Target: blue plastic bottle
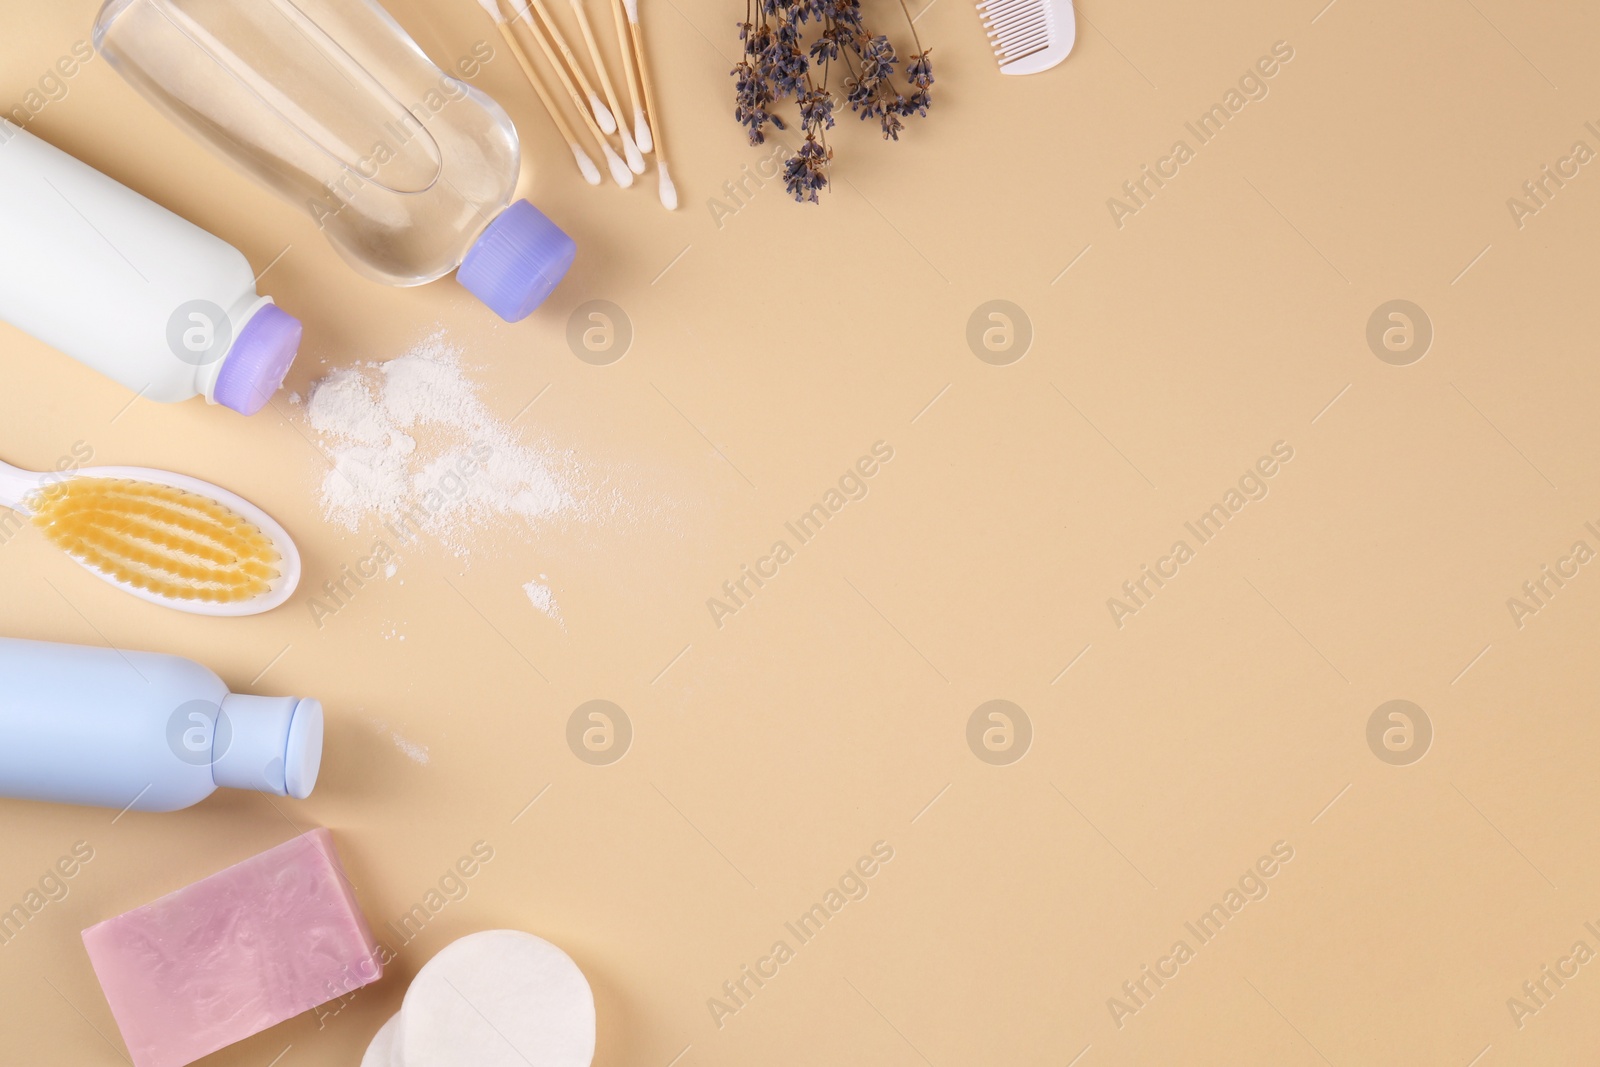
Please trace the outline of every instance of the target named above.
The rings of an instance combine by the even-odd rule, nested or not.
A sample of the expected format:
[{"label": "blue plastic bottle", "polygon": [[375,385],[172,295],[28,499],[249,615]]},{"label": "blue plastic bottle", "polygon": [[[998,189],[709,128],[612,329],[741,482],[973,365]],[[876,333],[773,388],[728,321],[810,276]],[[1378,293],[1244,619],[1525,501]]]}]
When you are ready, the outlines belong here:
[{"label": "blue plastic bottle", "polygon": [[233,694],[211,670],[177,656],[0,637],[0,796],[144,811],[173,811],[195,804],[222,786],[303,799],[313,790],[320,766],[324,713],[318,700]]}]

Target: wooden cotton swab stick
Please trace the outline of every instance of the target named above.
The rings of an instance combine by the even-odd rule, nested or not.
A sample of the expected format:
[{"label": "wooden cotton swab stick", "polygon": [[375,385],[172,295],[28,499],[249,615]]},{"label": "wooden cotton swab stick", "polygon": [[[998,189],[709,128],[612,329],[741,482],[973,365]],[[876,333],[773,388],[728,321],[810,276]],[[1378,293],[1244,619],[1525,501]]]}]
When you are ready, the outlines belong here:
[{"label": "wooden cotton swab stick", "polygon": [[629,131],[623,111],[594,36],[593,28],[587,15],[583,0],[569,0],[576,16],[606,99],[613,113],[622,140],[625,158],[631,170],[636,174],[643,174],[645,167],[644,158]]},{"label": "wooden cotton swab stick", "polygon": [[679,204],[676,189],[670,177],[661,117],[654,97],[648,59],[644,45],[642,27],[638,18],[637,0],[625,0],[630,24],[630,30],[638,64],[646,111],[653,128],[653,141],[659,175],[659,195],[662,203],[669,210],[675,210]]},{"label": "wooden cotton swab stick", "polygon": [[601,149],[613,179],[622,187],[631,187],[634,180],[633,173],[616,153],[597,124],[596,118],[585,105],[582,96],[539,23],[535,21],[527,7],[520,9],[521,16],[549,62],[554,69],[577,110]]},{"label": "wooden cotton swab stick", "polygon": [[[594,90],[560,28],[553,18],[542,0],[531,0],[531,5],[544,25],[549,41],[555,45],[570,66],[570,71],[583,95],[588,101],[593,115],[601,129],[608,134],[617,132],[617,121],[604,102]],[[532,23],[527,6],[522,9],[523,17]]]},{"label": "wooden cotton swab stick", "polygon": [[643,91],[640,86],[638,70],[635,63],[627,16],[624,9],[623,0],[612,0],[612,8],[619,47],[622,53],[628,86],[634,106],[635,140],[638,147],[644,154],[653,151],[653,140],[651,128],[645,112]]},{"label": "wooden cotton swab stick", "polygon": [[584,178],[590,185],[599,185],[603,179],[592,159],[579,144],[575,133],[530,62],[499,8],[497,0],[479,0],[487,13],[491,15],[500,33],[562,136],[568,144]]}]

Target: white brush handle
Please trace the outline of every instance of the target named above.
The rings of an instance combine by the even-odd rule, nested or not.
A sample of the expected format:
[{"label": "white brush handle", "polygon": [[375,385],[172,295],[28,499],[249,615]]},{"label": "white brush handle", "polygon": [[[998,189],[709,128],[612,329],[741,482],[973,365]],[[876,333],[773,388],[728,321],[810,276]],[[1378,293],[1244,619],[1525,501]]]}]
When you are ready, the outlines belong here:
[{"label": "white brush handle", "polygon": [[0,506],[26,514],[31,510],[22,505],[25,498],[44,484],[48,476],[37,472],[29,471],[0,462]]},{"label": "white brush handle", "polygon": [[239,496],[209,482],[176,473],[139,467],[105,467],[81,468],[59,474],[28,471],[0,462],[0,504],[26,515],[29,511],[20,505],[27,495],[54,482],[78,477],[134,480],[161,485],[207,498],[230,510],[264,534],[279,552],[278,575],[267,592],[250,600],[221,603],[175,599],[126,583],[72,557],[81,566],[103,580],[147,602],[193,614],[217,617],[239,617],[262,613],[284,604],[296,589],[302,574],[302,562],[298,549],[286,530],[262,509]]}]

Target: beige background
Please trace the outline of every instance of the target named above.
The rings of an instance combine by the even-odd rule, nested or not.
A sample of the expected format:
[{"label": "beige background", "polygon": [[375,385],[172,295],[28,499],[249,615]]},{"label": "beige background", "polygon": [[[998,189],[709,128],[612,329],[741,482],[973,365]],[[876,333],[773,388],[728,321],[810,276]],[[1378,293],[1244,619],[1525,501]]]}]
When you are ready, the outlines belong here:
[{"label": "beige background", "polygon": [[[1591,163],[1519,230],[1505,203],[1600,121],[1593,7],[1526,0],[1359,0],[1086,6],[1070,62],[1034,79],[999,77],[968,0],[935,0],[916,25],[936,57],[935,113],[892,146],[848,122],[827,202],[802,209],[771,182],[719,226],[708,200],[760,159],[730,120],[736,2],[644,0],[683,207],[667,215],[652,190],[584,187],[503,49],[477,82],[509,107],[525,137],[526,191],[579,238],[580,263],[546,308],[516,327],[500,324],[452,283],[388,291],[349,272],[305,219],[187,140],[95,60],[31,123],[34,131],[237,244],[266,275],[262,287],[306,321],[307,343],[289,386],[302,391],[329,368],[393,357],[438,327],[466,348],[492,406],[519,426],[541,448],[572,451],[594,510],[581,520],[497,531],[464,562],[437,546],[406,553],[396,580],[374,582],[319,631],[302,598],[269,616],[220,623],[153,609],[102,584],[26,536],[0,548],[6,634],[187,653],[241,689],[320,696],[331,714],[322,785],[305,803],[230,793],[167,817],[0,803],[0,901],[16,900],[77,840],[96,858],[0,955],[0,1062],[119,1064],[121,1045],[76,933],[317,824],[331,827],[374,927],[399,919],[478,840],[496,856],[406,947],[383,980],[328,1017],[303,1016],[206,1061],[220,1065],[352,1064],[420,965],[449,940],[483,927],[520,926],[567,948],[594,984],[601,1065],[868,1064],[1544,1064],[1580,1062],[1600,1041],[1600,963],[1587,965],[1519,1029],[1506,1002],[1600,926],[1594,690],[1600,575],[1588,565],[1519,630],[1505,603],[1600,521],[1593,284],[1600,179]],[[307,593],[371,546],[324,523],[315,496],[325,465],[289,403],[249,420],[203,404],[151,405],[7,328],[0,346],[0,456],[45,467],[83,440],[102,462],[168,467],[223,483],[263,505],[295,533],[307,560]],[[750,604],[716,629],[704,603],[879,440],[895,458]],[[1294,449],[1269,486],[1119,630],[1105,606],[1279,440]],[[706,1005],[879,840],[895,858],[720,1029]],[[96,4],[10,2],[0,43],[0,101],[13,105],[88,31]],[[1279,40],[1295,57],[1121,229],[1106,202],[1175,141]],[[408,1],[395,14],[440,63],[496,36],[471,0]],[[1379,361],[1364,340],[1373,309],[1399,297],[1425,308],[1437,334],[1424,359],[1404,367]],[[625,359],[597,368],[568,351],[567,316],[590,298],[620,304],[637,333]],[[564,741],[572,709],[600,697],[626,709],[632,749],[610,767],[580,763]],[[1391,698],[1419,704],[1435,732],[1425,759],[1394,767],[1367,747],[1368,716]],[[1020,762],[990,766],[967,747],[968,717],[991,698],[1024,708],[1034,737]],[[1020,362],[988,365],[965,342],[969,315],[993,298],[1021,306],[1035,335]],[[1209,945],[1185,930],[1280,840],[1294,855]],[[1119,1028],[1106,1002],[1182,938],[1195,956]],[[548,573],[566,629],[532,609],[518,586]],[[905,45],[895,8],[870,0],[875,20]],[[388,731],[428,747],[426,766],[406,758]]]}]

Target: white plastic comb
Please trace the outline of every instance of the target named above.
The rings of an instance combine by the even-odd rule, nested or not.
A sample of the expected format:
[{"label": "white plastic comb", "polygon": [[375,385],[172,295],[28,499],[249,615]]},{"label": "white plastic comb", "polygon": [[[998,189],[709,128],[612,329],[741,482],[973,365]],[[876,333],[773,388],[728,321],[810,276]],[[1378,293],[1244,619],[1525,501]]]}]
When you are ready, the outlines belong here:
[{"label": "white plastic comb", "polygon": [[1023,75],[1037,73],[1055,66],[1067,57],[1075,42],[1075,13],[1071,0],[982,0],[977,7],[1003,75]]}]

